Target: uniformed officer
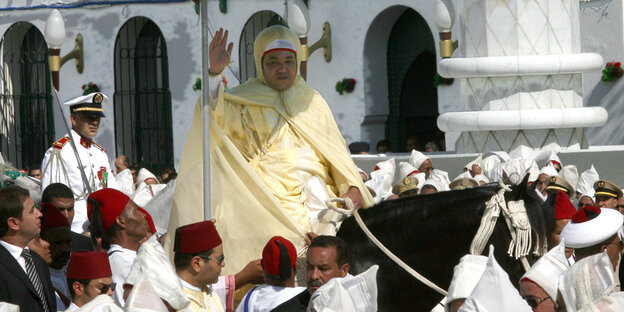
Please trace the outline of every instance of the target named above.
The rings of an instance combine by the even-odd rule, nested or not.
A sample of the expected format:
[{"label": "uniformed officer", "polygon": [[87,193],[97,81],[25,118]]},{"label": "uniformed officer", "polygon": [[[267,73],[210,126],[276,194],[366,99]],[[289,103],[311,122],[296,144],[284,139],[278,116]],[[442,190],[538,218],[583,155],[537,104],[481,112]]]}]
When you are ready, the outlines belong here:
[{"label": "uniformed officer", "polygon": [[[70,100],[63,105],[70,106],[70,118],[72,126],[71,133],[71,138],[74,142],[77,150],[77,155],[70,145],[70,135],[66,135],[54,143],[45,155],[42,164],[42,190],[52,183],[63,183],[71,188],[75,198],[75,215],[71,226],[72,232],[83,233],[83,223],[87,220],[86,205],[85,199],[88,194],[87,182],[92,192],[104,188],[110,187],[118,189],[118,186],[110,168],[109,161],[105,149],[93,141],[99,130],[100,120],[104,116],[102,106],[108,103],[108,97],[102,93],[96,92]],[[80,170],[84,170],[87,181],[83,180]],[[79,167],[77,156],[80,160],[83,168]]]},{"label": "uniformed officer", "polygon": [[575,192],[574,188],[568,181],[563,178],[559,176],[550,176],[548,186],[547,184],[546,191],[549,195],[554,194],[558,191],[562,191],[565,192],[568,197],[571,197]]},{"label": "uniformed officer", "polygon": [[596,204],[598,207],[607,208],[618,209],[618,198],[622,197],[622,190],[617,185],[610,181],[604,180],[599,180],[594,183],[594,187],[595,193]]}]

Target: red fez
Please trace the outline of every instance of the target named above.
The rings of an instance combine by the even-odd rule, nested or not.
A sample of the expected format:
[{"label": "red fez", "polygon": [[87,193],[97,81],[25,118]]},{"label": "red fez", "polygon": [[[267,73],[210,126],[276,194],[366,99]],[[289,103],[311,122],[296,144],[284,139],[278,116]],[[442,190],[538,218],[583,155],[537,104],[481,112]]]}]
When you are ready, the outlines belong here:
[{"label": "red fez", "polygon": [[150,231],[152,233],[156,233],[156,230],[154,222],[151,216],[147,211],[140,207],[138,207],[138,210],[144,214],[146,215],[146,219],[149,225]]},{"label": "red fez", "polygon": [[107,253],[103,252],[80,251],[78,252],[72,252],[70,258],[67,270],[66,277],[74,279],[94,279],[108,277],[112,276],[108,255]]},{"label": "red fez", "polygon": [[578,211],[574,207],[570,201],[568,196],[565,192],[558,190],[557,195],[555,202],[555,220],[572,219]]},{"label": "red fez", "polygon": [[183,226],[177,228],[175,233],[174,252],[182,254],[192,254],[210,250],[222,244],[222,241],[212,221],[209,220],[201,222],[195,223]]},{"label": "red fez", "polygon": [[89,195],[87,202],[87,210],[89,221],[91,221],[93,205],[92,200],[94,200],[98,203],[103,225],[104,232],[107,232],[115,222],[116,217],[120,215],[130,199],[127,195],[117,190],[110,188],[106,188],[97,191]]},{"label": "red fez", "polygon": [[42,203],[41,206],[42,215],[41,224],[41,231],[43,231],[54,228],[58,227],[62,227],[64,226],[69,227],[70,225],[66,217],[53,205],[49,203]]},{"label": "red fez", "polygon": [[597,207],[593,206],[587,206],[580,208],[578,212],[573,216],[572,221],[572,222],[577,223],[582,223],[593,219],[597,217],[601,214],[601,209]]},{"label": "red fez", "polygon": [[296,264],[297,253],[293,244],[288,240],[280,236],[273,236],[265,246],[263,250],[261,263],[264,270],[267,274],[281,277],[279,278],[285,280],[291,276],[291,268],[294,268]]}]

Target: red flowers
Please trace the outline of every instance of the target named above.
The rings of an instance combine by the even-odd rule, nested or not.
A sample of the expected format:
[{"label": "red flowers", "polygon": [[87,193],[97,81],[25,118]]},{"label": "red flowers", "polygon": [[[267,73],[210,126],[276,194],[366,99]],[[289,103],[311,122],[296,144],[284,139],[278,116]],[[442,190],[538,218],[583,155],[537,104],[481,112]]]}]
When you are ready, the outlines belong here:
[{"label": "red flowers", "polygon": [[619,62],[608,62],[602,72],[602,76],[601,78],[602,82],[606,85],[610,82],[621,77],[623,75],[623,71],[621,67],[621,63]]}]

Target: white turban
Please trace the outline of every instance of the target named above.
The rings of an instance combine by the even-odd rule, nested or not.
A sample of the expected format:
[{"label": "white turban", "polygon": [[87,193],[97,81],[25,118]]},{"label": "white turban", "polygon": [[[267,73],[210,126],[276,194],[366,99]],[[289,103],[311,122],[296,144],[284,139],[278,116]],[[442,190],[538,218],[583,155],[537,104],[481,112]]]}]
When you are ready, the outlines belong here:
[{"label": "white turban", "polygon": [[592,164],[590,168],[580,174],[578,181],[575,188],[578,192],[584,195],[588,196],[593,197],[595,191],[593,187],[594,183],[600,179],[599,175],[596,170]]},{"label": "white turban", "polygon": [[535,283],[545,290],[552,299],[556,302],[557,298],[559,276],[570,268],[570,266],[565,255],[565,247],[564,242],[562,239],[558,246],[551,249],[548,253],[543,256],[522,276],[521,280],[526,278]]},{"label": "white turban", "polygon": [[155,175],[148,170],[144,168],[141,168],[138,173],[137,176],[137,184],[144,183],[145,181],[146,180],[152,178],[158,181],[158,180]]},{"label": "white turban", "polygon": [[418,169],[423,163],[425,161],[429,158],[422,153],[418,151],[414,150],[412,150],[409,160],[410,164],[416,168]]},{"label": "white turban", "polygon": [[624,222],[624,218],[618,210],[608,208],[586,207],[582,207],[576,214],[569,223],[565,226],[560,235],[560,239],[565,239],[566,247],[573,248],[582,248],[592,246],[604,241],[620,231]]},{"label": "white turban", "polygon": [[481,278],[473,291],[458,311],[462,312],[484,311],[527,312],[533,311],[524,299],[523,300],[518,291],[512,284],[507,273],[502,269],[495,259],[493,253],[494,247],[490,244],[490,251],[486,268]]},{"label": "white turban", "polygon": [[487,257],[480,255],[475,255],[467,254],[461,258],[459,263],[455,266],[452,280],[448,290],[448,293],[444,310],[448,312],[450,311],[450,303],[457,299],[468,298],[474,289],[485,270],[488,259]]},{"label": "white turban", "polygon": [[613,267],[606,251],[605,252],[584,258],[575,263],[571,268],[560,276],[558,288],[564,300],[568,312],[575,312],[585,307],[595,300],[612,292],[615,285]]}]

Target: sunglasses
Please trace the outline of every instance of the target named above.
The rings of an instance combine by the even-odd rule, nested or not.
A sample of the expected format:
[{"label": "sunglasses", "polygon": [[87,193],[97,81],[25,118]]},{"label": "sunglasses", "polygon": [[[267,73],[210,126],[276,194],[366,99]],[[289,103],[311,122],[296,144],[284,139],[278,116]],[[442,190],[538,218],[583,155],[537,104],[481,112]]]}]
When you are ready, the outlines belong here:
[{"label": "sunglasses", "polygon": [[535,308],[543,302],[549,299],[552,299],[549,297],[545,297],[547,298],[526,298],[524,299],[528,304],[531,308]]},{"label": "sunglasses", "polygon": [[199,255],[199,257],[207,261],[214,260],[216,261],[219,266],[221,266],[223,264],[225,257],[225,255],[222,255],[216,258],[213,258],[209,256],[205,256]]},{"label": "sunglasses", "polygon": [[92,285],[93,287],[100,290],[101,292],[101,294],[103,294],[107,293],[109,289],[113,291],[115,291],[116,285],[116,283],[112,283],[110,284],[102,284],[102,286],[100,287],[96,287]]}]

